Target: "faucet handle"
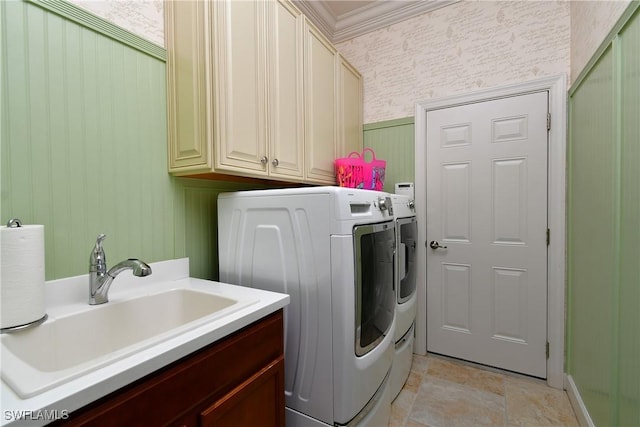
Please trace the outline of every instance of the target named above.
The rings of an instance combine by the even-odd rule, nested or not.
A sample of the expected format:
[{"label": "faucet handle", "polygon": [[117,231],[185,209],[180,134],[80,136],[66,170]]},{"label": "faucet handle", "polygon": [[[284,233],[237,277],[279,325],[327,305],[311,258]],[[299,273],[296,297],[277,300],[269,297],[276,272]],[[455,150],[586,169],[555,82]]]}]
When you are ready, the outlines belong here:
[{"label": "faucet handle", "polygon": [[97,237],[95,246],[94,251],[95,252],[103,252],[102,243],[106,237],[106,235],[104,234],[99,234]]},{"label": "faucet handle", "polygon": [[90,255],[90,272],[96,272],[102,274],[106,273],[106,256],[103,248],[102,243],[107,236],[104,234],[98,234],[96,241],[95,246]]}]

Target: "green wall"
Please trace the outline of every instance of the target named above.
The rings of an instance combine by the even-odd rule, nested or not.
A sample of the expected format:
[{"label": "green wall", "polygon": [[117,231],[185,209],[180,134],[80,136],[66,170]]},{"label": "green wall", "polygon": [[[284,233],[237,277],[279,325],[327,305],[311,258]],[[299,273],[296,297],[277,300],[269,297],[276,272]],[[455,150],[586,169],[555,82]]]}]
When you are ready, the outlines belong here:
[{"label": "green wall", "polygon": [[377,158],[386,160],[387,164],[385,174],[384,186],[383,190],[391,193],[395,192],[395,183],[400,182],[414,182],[415,178],[414,153],[414,117],[400,119],[387,121],[364,125],[364,146],[374,150]]},{"label": "green wall", "polygon": [[247,184],[173,178],[167,172],[166,102],[164,49],[149,43],[67,3],[55,2],[74,15],[70,19],[26,1],[0,1],[1,149],[1,194],[0,223],[17,216],[26,224],[45,224],[46,280],[88,273],[88,255],[98,233],[107,233],[105,248],[109,265],[129,257],[136,257],[151,262],[190,256],[192,277],[217,279],[216,200],[218,192],[252,188]]},{"label": "green wall", "polygon": [[567,371],[572,377],[592,419],[599,426],[640,426],[640,135],[640,8],[633,2],[610,36],[570,91],[570,129],[568,185],[568,298]]}]

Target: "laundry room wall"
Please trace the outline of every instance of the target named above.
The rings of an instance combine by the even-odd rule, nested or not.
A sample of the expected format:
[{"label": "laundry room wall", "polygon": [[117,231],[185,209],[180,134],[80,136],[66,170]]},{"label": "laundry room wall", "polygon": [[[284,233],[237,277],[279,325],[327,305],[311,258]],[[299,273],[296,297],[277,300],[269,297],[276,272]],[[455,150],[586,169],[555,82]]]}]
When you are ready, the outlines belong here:
[{"label": "laundry room wall", "polygon": [[600,45],[605,39],[610,31],[632,0],[618,0],[616,1],[570,1],[571,28],[571,82],[575,82],[579,74],[585,67]]},{"label": "laundry room wall", "polygon": [[338,44],[338,48],[363,75],[364,87],[364,143],[388,162],[384,191],[394,191],[395,182],[414,181],[414,128],[413,121],[415,102],[553,75],[569,73],[570,23],[569,2],[461,2],[407,20]]},{"label": "laundry room wall", "polygon": [[89,254],[98,233],[107,233],[105,248],[109,265],[132,256],[150,262],[189,256],[192,276],[210,279],[217,278],[217,234],[216,201],[218,192],[255,188],[245,183],[195,180],[171,177],[167,171],[166,99],[164,49],[65,2],[41,2],[36,1],[0,1],[0,86],[2,109],[0,129],[1,147],[1,223],[18,216],[25,224],[45,224],[45,267],[47,280],[87,274]]},{"label": "laundry room wall", "polygon": [[588,61],[569,92],[570,132],[568,158],[568,226],[567,359],[566,370],[570,380],[570,389],[579,395],[595,425],[640,426],[640,333],[637,326],[640,322],[638,307],[640,300],[640,224],[640,124],[637,119],[640,115],[640,2],[627,7],[607,38]]},{"label": "laundry room wall", "polygon": [[424,100],[558,74],[569,74],[570,46],[570,7],[568,2],[511,2],[471,2],[463,1],[407,20],[338,44],[337,48],[362,73],[364,82],[364,122],[368,124],[413,116],[415,103]]},{"label": "laundry room wall", "polygon": [[414,169],[414,117],[408,117],[406,118],[379,122],[365,125],[364,128],[364,146],[373,149],[376,154],[377,158],[383,159],[387,162],[385,176],[383,191],[394,193],[395,189],[395,184],[399,182],[413,182],[415,174]]},{"label": "laundry room wall", "polygon": [[118,1],[74,0],[69,0],[69,2],[105,20],[121,27],[160,46],[164,46],[164,27],[163,0]]}]

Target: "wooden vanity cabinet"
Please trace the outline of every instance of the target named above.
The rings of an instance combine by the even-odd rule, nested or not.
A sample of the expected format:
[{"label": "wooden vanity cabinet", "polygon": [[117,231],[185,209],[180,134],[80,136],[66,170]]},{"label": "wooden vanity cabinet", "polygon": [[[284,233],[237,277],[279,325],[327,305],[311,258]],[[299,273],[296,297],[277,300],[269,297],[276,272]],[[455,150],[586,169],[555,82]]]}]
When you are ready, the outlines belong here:
[{"label": "wooden vanity cabinet", "polygon": [[285,427],[283,328],[283,313],[279,311],[250,325],[243,329],[135,382],[85,407],[71,413],[69,419],[60,421],[56,425],[83,426],[182,426]]}]

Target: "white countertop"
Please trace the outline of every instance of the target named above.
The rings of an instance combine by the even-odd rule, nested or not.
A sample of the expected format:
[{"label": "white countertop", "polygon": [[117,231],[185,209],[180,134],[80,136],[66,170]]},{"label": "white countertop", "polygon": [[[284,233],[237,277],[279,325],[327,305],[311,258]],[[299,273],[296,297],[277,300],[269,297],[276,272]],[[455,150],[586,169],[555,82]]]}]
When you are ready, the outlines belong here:
[{"label": "white countertop", "polygon": [[[189,278],[188,258],[151,263],[153,274],[143,278],[134,277],[128,272],[120,275],[113,281],[108,298],[113,302],[163,290],[182,289],[191,289],[203,292],[209,292],[235,299],[251,301],[240,309],[190,329],[183,333],[141,350],[30,398],[22,399],[2,380],[0,391],[1,413],[0,425],[44,425],[56,418],[65,418],[67,414],[92,402],[238,330],[286,306],[289,302],[289,295],[211,281]],[[88,275],[84,275],[47,282],[45,286],[46,311],[51,321],[55,316],[88,309]]]}]

